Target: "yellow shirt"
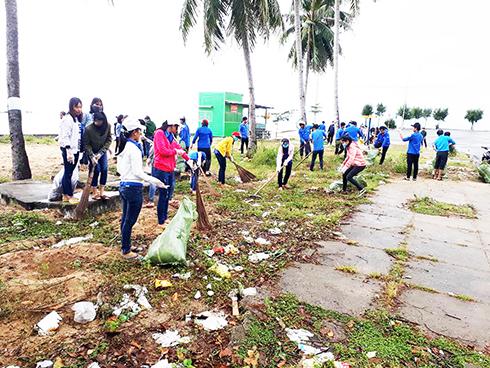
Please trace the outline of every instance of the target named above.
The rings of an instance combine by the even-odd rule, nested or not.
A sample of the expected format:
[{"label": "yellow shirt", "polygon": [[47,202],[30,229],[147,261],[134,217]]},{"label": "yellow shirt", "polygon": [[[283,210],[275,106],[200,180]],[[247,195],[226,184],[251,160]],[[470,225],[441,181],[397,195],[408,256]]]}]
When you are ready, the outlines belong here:
[{"label": "yellow shirt", "polygon": [[227,157],[231,156],[232,150],[232,146],[234,141],[232,137],[226,137],[216,145],[216,149],[220,152],[223,157]]}]

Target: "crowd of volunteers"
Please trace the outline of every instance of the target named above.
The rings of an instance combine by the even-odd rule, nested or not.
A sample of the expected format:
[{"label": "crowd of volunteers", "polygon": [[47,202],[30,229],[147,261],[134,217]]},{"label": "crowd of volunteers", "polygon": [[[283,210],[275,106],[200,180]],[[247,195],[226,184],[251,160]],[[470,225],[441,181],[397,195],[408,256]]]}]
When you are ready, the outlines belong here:
[{"label": "crowd of volunteers", "polygon": [[[243,155],[248,152],[250,132],[248,118],[244,116],[237,131],[215,142],[208,120],[204,119],[192,136],[185,116],[174,122],[164,121],[159,128],[149,116],[139,119],[120,114],[115,117],[115,123],[111,126],[105,113],[102,100],[98,97],[92,100],[88,113],[83,113],[82,101],[75,97],[70,99],[67,112],[61,112],[58,140],[64,167],[54,178],[50,200],[60,200],[74,204],[78,203],[73,194],[79,178],[79,169],[91,172],[91,199],[96,200],[108,199],[105,189],[108,179],[110,156],[116,159],[119,178],[119,190],[122,206],[121,229],[121,248],[123,257],[129,259],[138,258],[137,249],[131,247],[131,232],[143,206],[154,207],[154,194],[158,193],[156,212],[159,225],[165,226],[169,221],[168,217],[169,207],[178,205],[173,199],[175,184],[175,171],[178,159],[183,160],[190,175],[190,189],[194,194],[199,174],[211,176],[211,166],[214,155],[218,165],[217,185],[226,186],[227,159],[234,163],[233,152],[234,144],[240,140],[239,152]],[[300,121],[298,130],[300,162],[312,157],[308,168],[314,172],[318,159],[318,170],[324,170],[325,145],[335,145],[335,155],[343,155],[343,161],[338,170],[342,175],[342,191],[347,192],[349,182],[358,190],[361,197],[367,190],[355,177],[368,166],[363,151],[363,144],[372,145],[380,152],[379,164],[383,166],[391,143],[389,129],[383,126],[368,131],[354,121],[337,124],[333,122],[327,127],[324,121],[319,124],[310,125]],[[427,147],[427,131],[415,122],[412,134],[405,137],[400,133],[401,140],[408,143],[406,180],[416,180],[418,175],[420,152],[423,146]],[[279,190],[287,189],[293,166],[295,151],[291,139],[283,138],[279,144],[276,161],[277,185]],[[441,180],[450,152],[456,143],[451,137],[449,132],[438,131],[433,147],[436,152],[433,179]],[[148,202],[144,204],[143,188],[145,182],[149,184]],[[112,140],[115,140],[115,151],[111,152]]]}]

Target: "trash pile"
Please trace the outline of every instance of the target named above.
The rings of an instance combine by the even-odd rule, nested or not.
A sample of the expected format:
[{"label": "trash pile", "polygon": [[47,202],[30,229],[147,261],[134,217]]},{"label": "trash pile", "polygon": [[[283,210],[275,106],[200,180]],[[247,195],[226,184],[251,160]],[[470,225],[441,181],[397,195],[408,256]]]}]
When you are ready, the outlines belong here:
[{"label": "trash pile", "polygon": [[122,300],[118,305],[113,308],[113,314],[118,318],[124,311],[130,317],[134,316],[138,314],[143,310],[148,310],[153,309],[149,302],[146,296],[148,292],[147,288],[139,285],[124,285],[125,290],[134,290],[134,298],[132,298],[127,294],[123,294]]},{"label": "trash pile", "polygon": [[180,344],[187,344],[191,342],[191,338],[187,336],[181,337],[178,331],[174,330],[169,330],[164,333],[154,333],[152,336],[156,343],[164,347],[171,347],[176,346]]},{"label": "trash pile", "polygon": [[76,237],[65,240],[61,240],[61,241],[51,246],[51,248],[62,248],[62,247],[81,243],[85,241],[93,239],[93,234],[88,234],[88,235],[80,237]]}]

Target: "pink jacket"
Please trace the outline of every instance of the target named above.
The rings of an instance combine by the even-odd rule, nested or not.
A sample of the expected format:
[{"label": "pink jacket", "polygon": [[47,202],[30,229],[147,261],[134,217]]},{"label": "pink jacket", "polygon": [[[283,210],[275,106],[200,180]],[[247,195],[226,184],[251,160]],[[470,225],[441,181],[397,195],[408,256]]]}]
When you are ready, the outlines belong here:
[{"label": "pink jacket", "polygon": [[[157,129],[154,135],[154,163],[153,165],[155,168],[165,172],[173,172],[176,166],[176,158],[177,150],[181,150],[182,148],[175,139],[170,142],[166,136],[163,130]],[[189,160],[188,155],[184,153],[182,156],[186,161]]]},{"label": "pink jacket", "polygon": [[355,166],[366,166],[366,162],[359,146],[356,142],[352,141],[349,145],[347,149],[347,155],[345,160],[344,161],[342,166],[345,168],[349,168]]}]

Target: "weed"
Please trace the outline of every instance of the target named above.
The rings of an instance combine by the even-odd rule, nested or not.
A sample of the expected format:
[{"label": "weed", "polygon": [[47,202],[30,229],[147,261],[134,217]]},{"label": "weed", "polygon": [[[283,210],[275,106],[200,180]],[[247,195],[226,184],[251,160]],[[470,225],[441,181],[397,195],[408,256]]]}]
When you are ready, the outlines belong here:
[{"label": "weed", "polygon": [[418,255],[414,257],[417,259],[422,260],[426,260],[432,262],[439,262],[438,259],[432,256]]},{"label": "weed", "polygon": [[415,289],[430,293],[436,294],[440,293],[438,291],[432,288],[421,285],[406,283],[407,286],[413,289]]},{"label": "weed", "polygon": [[103,353],[107,351],[109,347],[109,343],[105,341],[101,341],[90,353],[89,356],[91,359],[95,359],[98,355]]},{"label": "weed", "polygon": [[377,272],[372,272],[368,274],[368,278],[373,279],[381,280],[382,279],[386,276],[381,273]]},{"label": "weed", "polygon": [[358,273],[357,269],[353,266],[348,266],[344,265],[346,266],[339,266],[335,267],[335,270],[340,271],[346,273],[352,274],[356,274]]},{"label": "weed", "polygon": [[409,254],[407,250],[402,248],[387,248],[383,250],[389,255],[397,260],[403,261],[407,261],[409,256]]},{"label": "weed", "polygon": [[459,205],[443,202],[437,201],[429,197],[419,197],[415,196],[415,199],[409,201],[408,206],[411,211],[423,214],[435,216],[442,216],[446,217],[455,216],[466,218],[477,218],[476,213],[474,207],[468,204]]},{"label": "weed", "polygon": [[451,296],[462,301],[469,302],[477,302],[475,301],[477,300],[470,296],[462,294],[455,294],[457,295],[450,294],[450,296]]}]

